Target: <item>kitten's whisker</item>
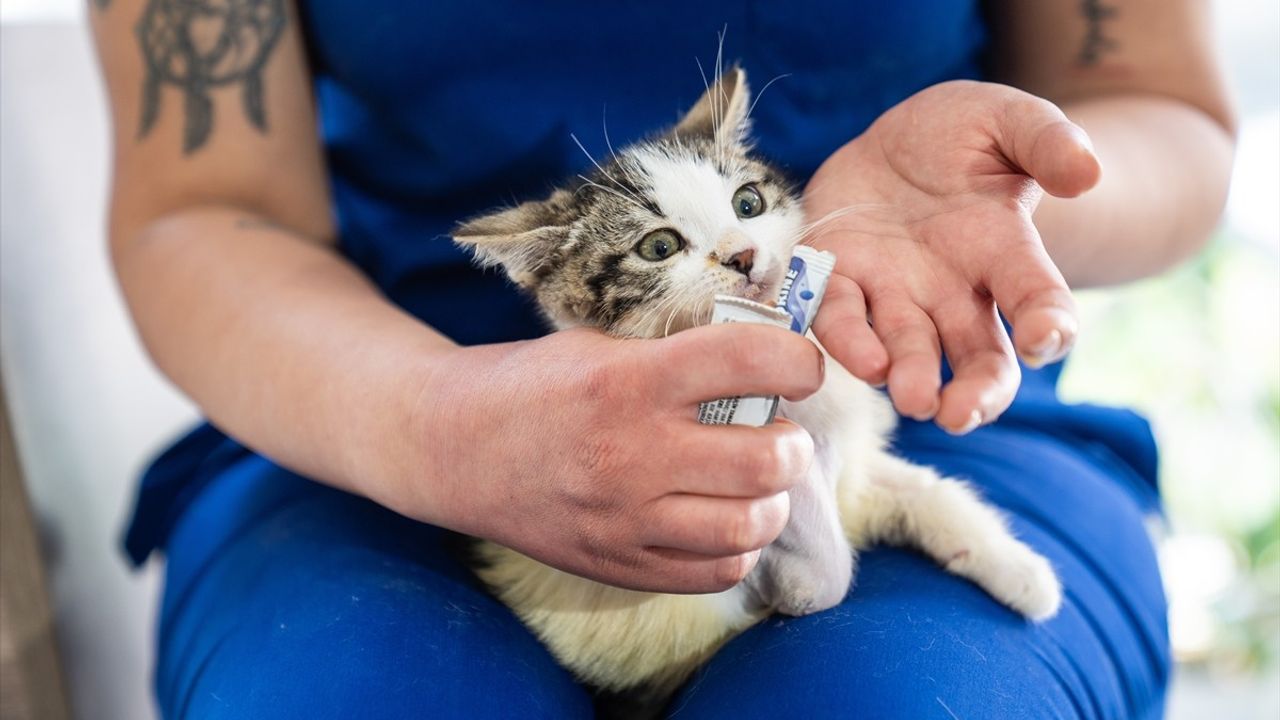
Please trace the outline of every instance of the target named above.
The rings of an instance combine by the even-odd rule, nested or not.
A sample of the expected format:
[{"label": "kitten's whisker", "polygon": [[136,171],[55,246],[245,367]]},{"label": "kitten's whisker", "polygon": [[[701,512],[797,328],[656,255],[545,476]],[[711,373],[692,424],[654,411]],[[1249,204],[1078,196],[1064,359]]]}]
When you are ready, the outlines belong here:
[{"label": "kitten's whisker", "polygon": [[694,326],[706,325],[710,322],[714,312],[714,299],[704,296],[695,301],[691,314]]},{"label": "kitten's whisker", "polygon": [[602,111],[602,128],[606,145],[615,164],[619,169],[624,177],[630,181],[633,185],[638,186],[642,184],[632,173],[627,163],[624,163],[620,157],[616,154],[612,145],[607,125],[607,104]]},{"label": "kitten's whisker", "polygon": [[[721,106],[718,114],[720,125],[717,135],[721,139],[717,142],[720,167],[727,175],[728,171],[726,152],[729,147],[730,142],[736,142],[740,131],[740,127],[730,128],[724,127],[729,104],[729,98],[724,88],[723,63],[724,42],[727,35],[727,21],[719,32],[719,40],[717,54],[717,72],[719,95],[721,99]],[[720,136],[727,135],[730,131],[735,135],[732,139]]]},{"label": "kitten's whisker", "polygon": [[718,34],[718,46],[714,72],[715,86],[715,92],[712,97],[713,117],[713,138],[717,155],[717,163],[723,173],[723,142],[722,133],[723,111],[727,98],[724,91],[723,80],[723,50],[724,34],[727,30],[727,23]]},{"label": "kitten's whisker", "polygon": [[710,86],[709,82],[699,58],[695,57],[695,62],[697,66],[704,85],[704,91],[709,94],[710,92]]},{"label": "kitten's whisker", "polygon": [[[713,133],[712,138],[713,145],[719,148],[719,132],[718,115],[716,97],[719,93],[712,93],[711,84],[708,80],[707,76],[699,58],[695,57],[695,62],[697,66],[704,85],[705,94],[711,104],[712,122]],[[717,75],[712,77],[718,87],[719,80],[718,71],[719,56],[717,56]]]},{"label": "kitten's whisker", "polygon": [[[693,294],[693,299],[683,305],[688,309],[691,328],[704,325],[710,322],[714,309],[714,297],[703,290]],[[667,330],[669,331],[669,324]]]},{"label": "kitten's whisker", "polygon": [[760,100],[766,90],[778,80],[791,77],[792,73],[786,73],[776,76],[767,82],[756,94],[743,119],[749,119],[756,105]]},{"label": "kitten's whisker", "polygon": [[658,324],[661,320],[663,314],[670,308],[672,314],[668,317],[667,326],[669,330],[670,319],[680,310],[680,295],[665,295],[651,308],[647,309],[642,318],[643,322],[638,322],[637,326],[645,326],[646,337],[661,337],[666,335],[666,330],[661,336],[657,334]]},{"label": "kitten's whisker", "polygon": [[611,141],[607,125],[607,104],[602,108],[602,128],[606,145],[615,164],[619,169],[624,177],[629,180],[632,184],[638,187],[642,185],[640,181],[631,171],[627,163],[624,163],[614,150]]},{"label": "kitten's whisker", "polygon": [[[668,337],[671,333],[671,326],[677,315],[684,306],[685,302],[674,302],[668,304],[672,305],[672,309],[668,315],[665,323],[663,329],[662,337]],[[683,298],[676,297],[680,300],[683,300]]]},{"label": "kitten's whisker", "polygon": [[[650,307],[644,309],[630,324],[631,328],[628,332],[629,336],[650,338],[659,337],[656,333],[657,328],[662,314],[670,304],[670,297],[662,297]],[[650,291],[655,290],[651,286]]]},{"label": "kitten's whisker", "polygon": [[887,207],[883,204],[868,203],[847,206],[830,212],[814,221],[801,226],[791,236],[792,241],[799,241],[824,226],[849,215],[870,210]]},{"label": "kitten's whisker", "polygon": [[[695,62],[698,68],[700,76],[704,85],[705,94],[708,98],[712,97],[710,84],[704,69],[699,58],[695,56]],[[712,119],[713,127],[713,140],[714,142],[715,129],[715,114],[713,109],[712,111],[713,115]]]},{"label": "kitten's whisker", "polygon": [[668,316],[663,329],[662,337],[669,337],[671,333],[671,326],[678,311],[678,308],[673,308],[671,312]]},{"label": "kitten's whisker", "polygon": [[615,163],[621,167],[621,163],[611,143],[609,132],[607,126],[607,104],[602,105],[602,125],[603,133],[607,148]]},{"label": "kitten's whisker", "polygon": [[570,137],[602,175],[617,186],[634,200],[637,204],[643,207],[643,202],[628,190],[602,167],[586,149],[574,133],[570,133]]},{"label": "kitten's whisker", "polygon": [[646,212],[649,212],[641,203],[632,197],[623,194],[612,188],[607,187],[594,182],[582,174],[578,174],[578,177],[586,184],[582,187],[591,186],[605,192],[612,194],[629,203],[633,204],[640,209]]}]

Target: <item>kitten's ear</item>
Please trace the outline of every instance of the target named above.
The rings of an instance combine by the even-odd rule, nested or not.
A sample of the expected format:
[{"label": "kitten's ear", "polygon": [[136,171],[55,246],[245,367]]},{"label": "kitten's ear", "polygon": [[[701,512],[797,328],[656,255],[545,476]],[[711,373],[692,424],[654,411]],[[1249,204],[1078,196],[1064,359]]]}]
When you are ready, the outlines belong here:
[{"label": "kitten's ear", "polygon": [[750,94],[745,71],[735,64],[726,70],[715,84],[711,86],[675,126],[673,134],[680,138],[700,137],[713,140],[736,142],[745,131]]},{"label": "kitten's ear", "polygon": [[539,276],[554,260],[556,248],[568,237],[571,216],[572,194],[564,190],[558,190],[545,201],[530,201],[511,208],[474,218],[459,225],[451,235],[457,244],[472,247],[477,259],[486,267],[500,264],[517,284],[528,287],[535,285]]}]

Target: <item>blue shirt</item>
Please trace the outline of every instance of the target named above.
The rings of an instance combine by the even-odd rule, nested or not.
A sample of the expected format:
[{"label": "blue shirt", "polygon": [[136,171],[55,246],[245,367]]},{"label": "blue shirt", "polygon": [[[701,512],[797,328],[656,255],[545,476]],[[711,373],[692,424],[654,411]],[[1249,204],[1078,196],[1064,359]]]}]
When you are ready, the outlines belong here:
[{"label": "blue shirt", "polygon": [[[616,148],[670,125],[701,96],[722,45],[722,61],[742,64],[758,97],[752,115],[759,150],[802,183],[830,153],[865,129],[880,113],[919,90],[949,79],[981,77],[986,34],[977,1],[915,0],[876,3],[835,0],[667,2],[480,2],[400,0],[314,0],[302,3],[300,21],[307,41],[342,253],[372,278],[390,300],[464,345],[532,338],[547,331],[533,304],[496,273],[479,271],[448,236],[455,222],[490,208],[536,197],[591,165],[573,138],[598,158],[607,154],[606,136]],[[1145,421],[1124,411],[1064,406],[1053,393],[1058,370],[1027,374],[1019,398],[1002,422],[1021,423],[1077,438],[1153,499],[1155,453]],[[248,450],[206,424],[161,455],[145,475],[126,545],[136,563],[163,545],[176,518],[203,486]]]}]

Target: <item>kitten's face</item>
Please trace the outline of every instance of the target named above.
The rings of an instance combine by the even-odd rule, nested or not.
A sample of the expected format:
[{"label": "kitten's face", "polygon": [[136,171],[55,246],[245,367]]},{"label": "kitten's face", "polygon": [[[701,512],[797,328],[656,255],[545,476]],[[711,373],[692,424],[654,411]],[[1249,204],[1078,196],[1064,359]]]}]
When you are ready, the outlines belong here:
[{"label": "kitten's face", "polygon": [[744,141],[748,92],[742,70],[733,69],[701,99],[669,135],[623,149],[579,184],[554,192],[550,198],[469,221],[455,232],[457,242],[473,245],[482,262],[502,265],[513,280],[531,292],[558,327],[593,326],[618,336],[657,337],[708,321],[715,294],[729,294],[769,303],[775,298],[803,221],[799,200],[776,171],[750,155]]}]

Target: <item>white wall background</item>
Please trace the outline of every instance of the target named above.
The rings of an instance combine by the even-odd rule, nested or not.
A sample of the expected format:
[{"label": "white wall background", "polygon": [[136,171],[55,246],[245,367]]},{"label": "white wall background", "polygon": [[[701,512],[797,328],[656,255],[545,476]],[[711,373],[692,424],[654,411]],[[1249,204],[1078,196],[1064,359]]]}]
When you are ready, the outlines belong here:
[{"label": "white wall background", "polygon": [[142,720],[153,715],[150,693],[151,638],[158,589],[156,564],[137,574],[127,567],[118,545],[136,479],[144,460],[195,413],[150,367],[140,350],[107,267],[103,228],[108,166],[105,103],[85,26],[79,21],[36,25],[0,24],[0,365],[13,415],[18,447],[50,562],[49,575],[59,638],[73,708],[79,718]]},{"label": "white wall background", "polygon": [[[135,574],[125,564],[117,547],[136,477],[146,458],[195,415],[193,410],[148,365],[129,326],[107,266],[103,236],[108,158],[105,104],[84,22],[86,0],[0,0],[0,257],[0,366],[12,406],[20,454],[51,555],[50,573],[61,646],[77,715],[88,718],[141,720],[152,715],[149,687],[152,626],[158,592],[156,566]],[[1280,78],[1275,51],[1280,5],[1271,0],[1225,0],[1216,4],[1230,73],[1246,114],[1262,112],[1246,120],[1228,219],[1267,238],[1280,238],[1280,220],[1275,203],[1280,192],[1279,121],[1273,110],[1251,105],[1253,97],[1273,97]],[[1208,708],[1221,707],[1215,699],[1176,691],[1172,715],[1191,718]]]}]

